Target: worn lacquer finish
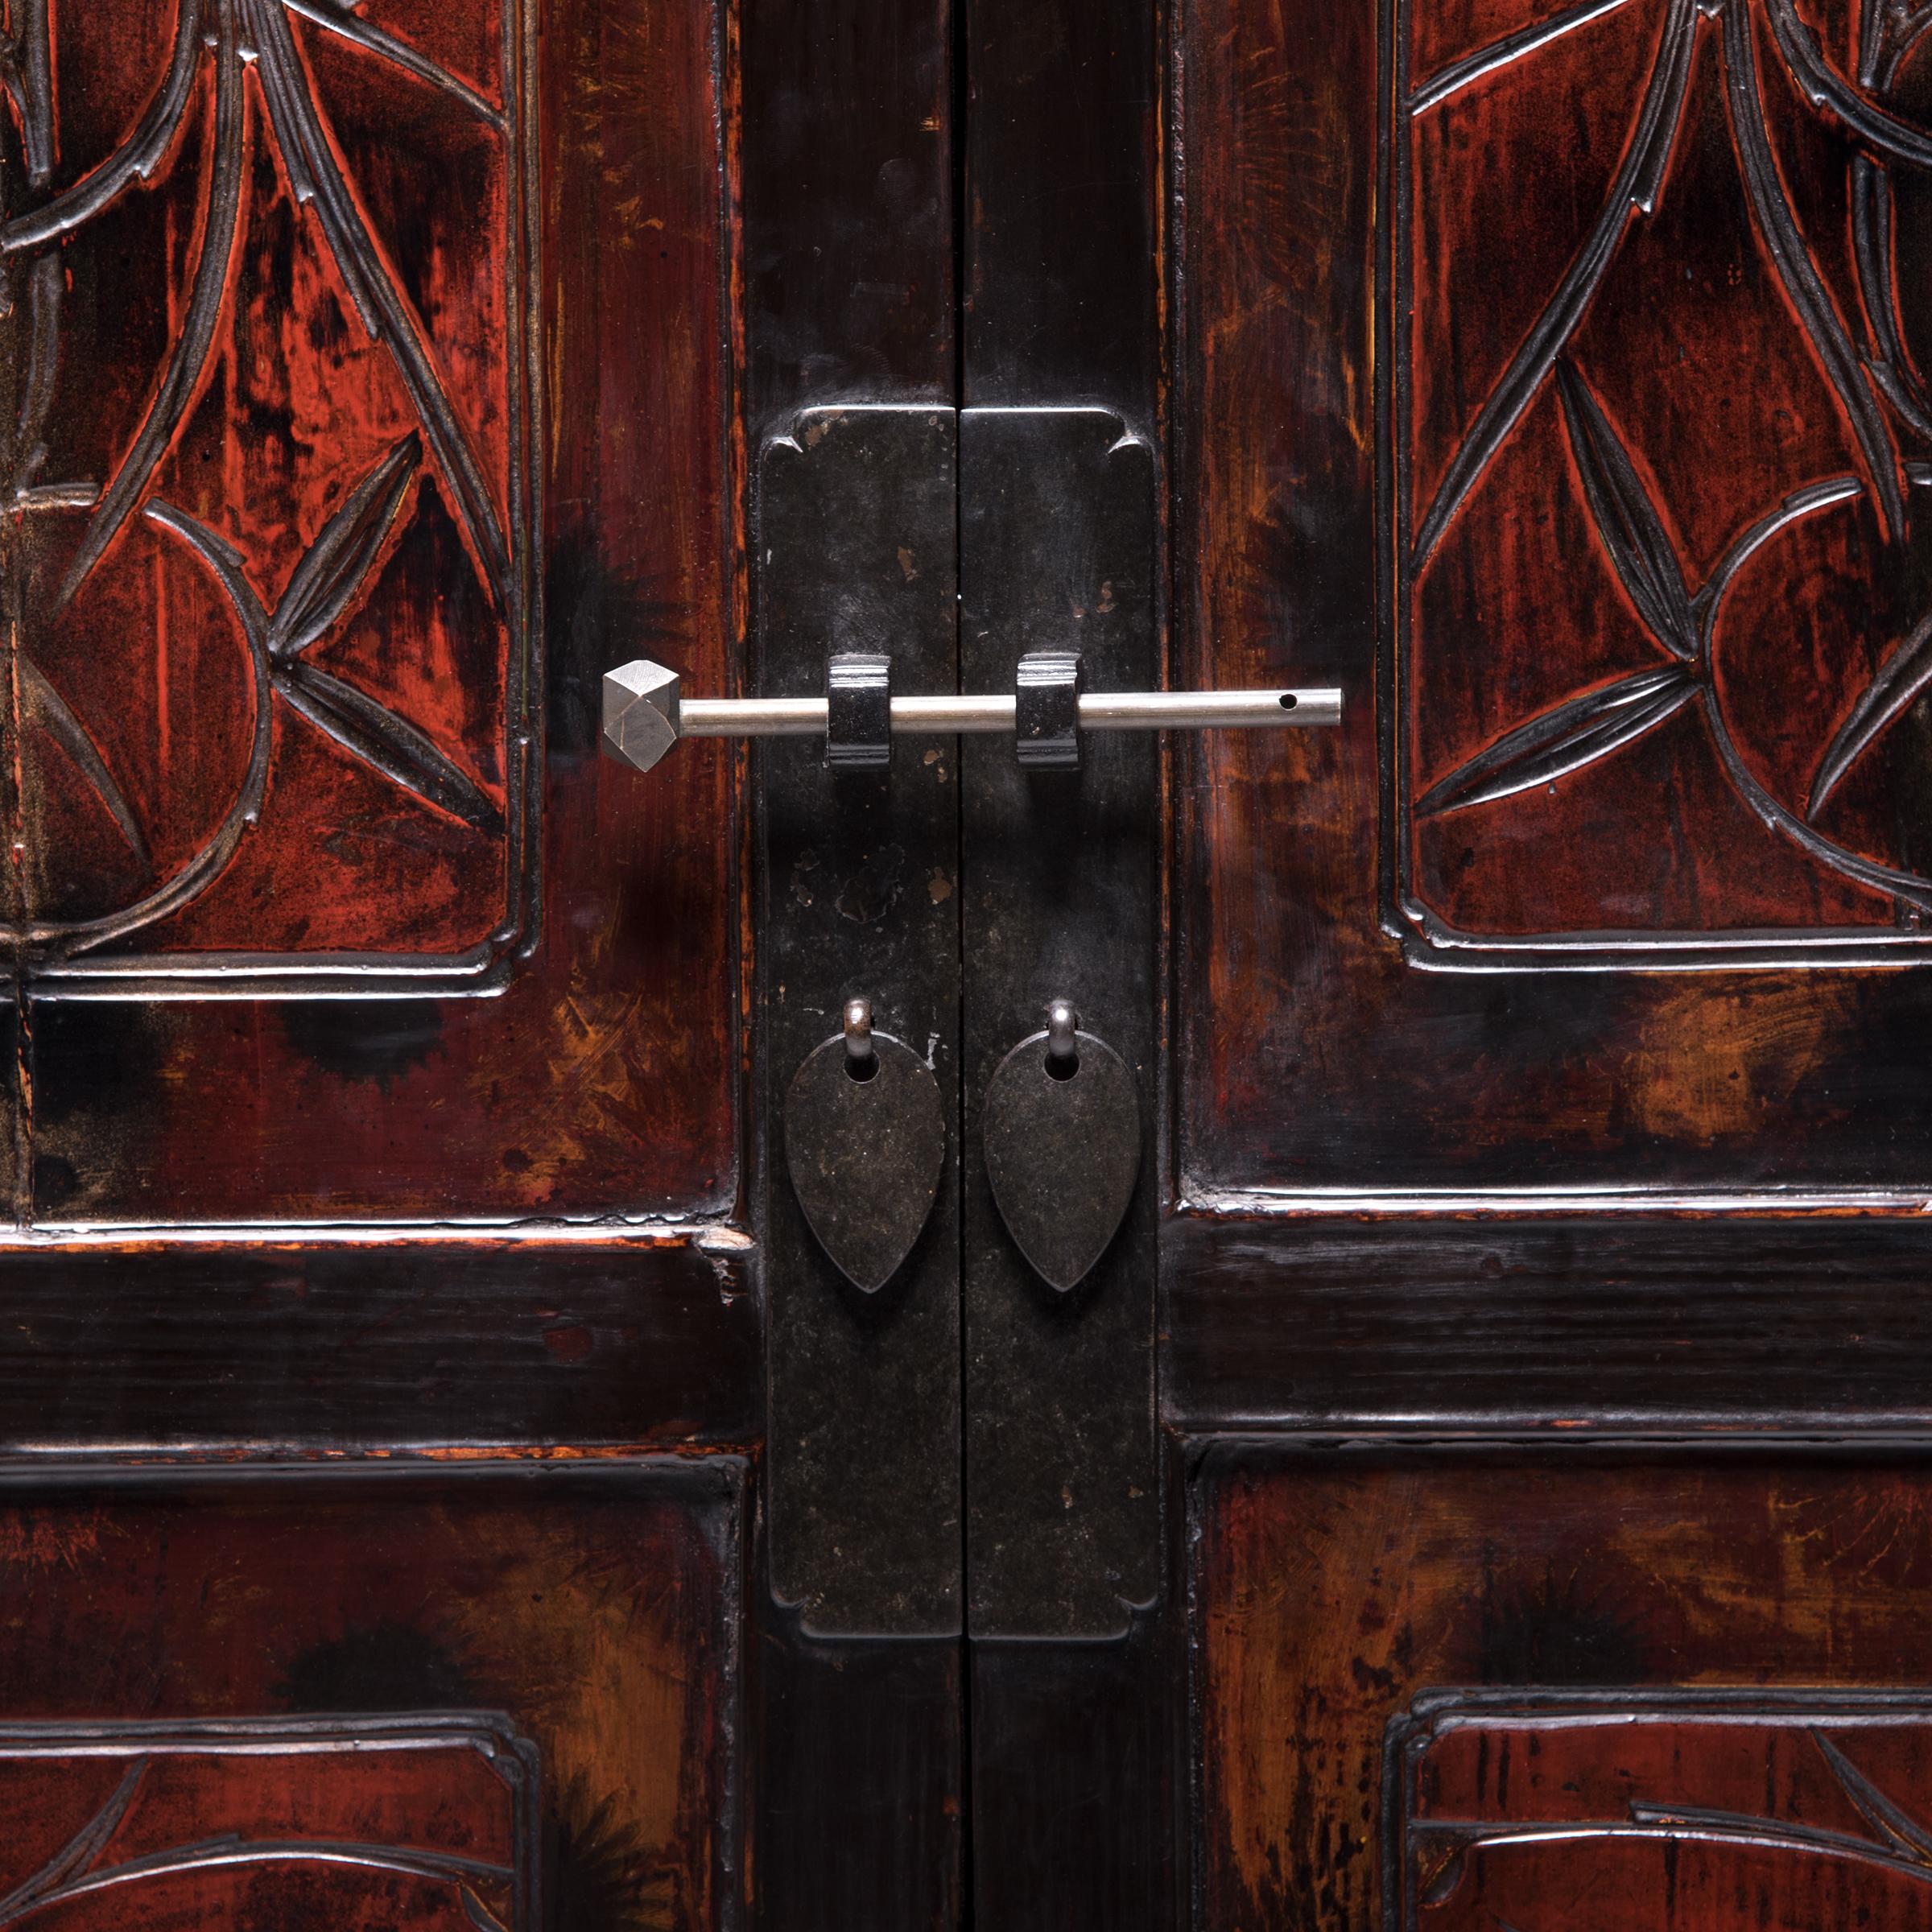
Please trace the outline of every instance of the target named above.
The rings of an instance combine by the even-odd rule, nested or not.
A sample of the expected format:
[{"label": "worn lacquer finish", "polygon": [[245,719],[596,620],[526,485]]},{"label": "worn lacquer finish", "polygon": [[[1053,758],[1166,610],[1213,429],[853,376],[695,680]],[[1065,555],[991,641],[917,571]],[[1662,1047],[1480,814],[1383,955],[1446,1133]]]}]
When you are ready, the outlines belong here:
[{"label": "worn lacquer finish", "polygon": [[1197,1480],[1193,1579],[1202,1809],[1197,1843],[1203,1926],[1414,1932],[1435,1927],[1624,1929],[1932,1923],[1932,1740],[1923,1689],[1930,1491],[1923,1462],[1904,1454],[1839,1459],[1815,1451],[1302,1450],[1232,1445],[1210,1453]]},{"label": "worn lacquer finish", "polygon": [[650,791],[595,757],[595,679],[627,649],[648,644],[712,689],[729,684],[736,518],[724,374],[729,262],[720,44],[710,12],[639,0],[546,10],[497,2],[208,0],[85,6],[56,0],[10,9],[0,213],[6,335],[4,805],[12,857],[0,886],[12,993],[27,1008],[6,1082],[19,1102],[10,1211],[17,1225],[713,1212],[736,1196],[737,944],[729,757],[702,749]]},{"label": "worn lacquer finish", "polygon": [[1920,369],[1928,161],[1918,16],[1820,0],[1637,0],[1566,7],[1395,0],[1379,11],[1203,0],[1180,24],[1176,402],[1180,654],[1192,683],[1335,679],[1348,700],[1341,734],[1182,750],[1181,1191],[1205,1205],[1558,1194],[1779,1199],[1818,1188],[1910,1203],[1926,1186],[1922,1098],[1905,1049],[1927,1014],[1923,956],[1927,423]]},{"label": "worn lacquer finish", "polygon": [[14,1825],[0,1925],[56,1913],[79,1926],[158,1927],[244,1915],[297,1926],[339,1913],[381,1913],[394,1926],[525,1930],[539,1924],[538,1750],[505,1719],[454,1714],[345,1723],[339,1719],[0,1726],[0,1782]]},{"label": "worn lacquer finish", "polygon": [[14,745],[7,935],[19,980],[167,985],[217,959],[299,984],[357,960],[363,985],[402,969],[460,985],[522,938],[529,910],[536,796],[528,780],[534,655],[529,334],[535,292],[528,203],[530,83],[521,10],[478,5],[380,23],[336,7],[183,0],[174,8],[24,6],[13,27],[19,167],[10,171],[3,228],[14,430],[8,454],[9,736]]},{"label": "worn lacquer finish", "polygon": [[[1918,737],[1905,720],[1931,673],[1917,491],[1931,429],[1913,347],[1927,327],[1913,269],[1926,244],[1920,183],[1932,141],[1912,122],[1918,32],[1905,13],[1761,0],[1575,8],[1441,65],[1446,9],[1411,2],[1394,9],[1391,274],[1385,351],[1396,588],[1390,752],[1397,922],[1413,952],[1437,963],[1528,956],[1665,962],[1688,947],[1749,958],[1913,955],[1932,888],[1923,866]],[[1550,130],[1567,120],[1561,164]]]},{"label": "worn lacquer finish", "polygon": [[1565,1926],[1623,1929],[1692,1922],[1707,1927],[1878,1924],[1907,1930],[1932,1924],[1932,1835],[1923,1823],[1932,1773],[1932,1714],[1920,1693],[1871,1695],[1753,1690],[1740,1692],[1442,1693],[1426,1696],[1391,1726],[1384,1767],[1385,1823],[1394,1894],[1385,1922],[1403,1928],[1542,1924],[1560,1895]]},{"label": "worn lacquer finish", "polygon": [[378,1923],[419,1931],[702,1932],[730,1920],[733,1838],[737,1469],[724,1464],[700,1473],[613,1464],[576,1472],[485,1467],[404,1476],[192,1474],[80,1476],[0,1497],[0,1781],[10,1823],[0,1922],[160,1928],[221,1922],[299,1929]]}]

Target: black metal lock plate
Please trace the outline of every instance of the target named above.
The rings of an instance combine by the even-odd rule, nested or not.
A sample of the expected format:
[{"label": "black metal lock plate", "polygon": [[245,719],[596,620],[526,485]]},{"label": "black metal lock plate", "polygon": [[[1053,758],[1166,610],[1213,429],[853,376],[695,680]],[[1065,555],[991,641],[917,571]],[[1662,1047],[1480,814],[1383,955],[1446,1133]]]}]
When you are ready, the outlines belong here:
[{"label": "black metal lock plate", "polygon": [[[1001,1062],[1057,999],[1084,1013],[1134,1075],[1141,1121],[1153,1118],[1160,824],[1158,745],[1152,734],[1086,731],[1078,770],[1027,769],[999,737],[963,740],[965,1285],[969,1629],[981,1637],[1097,1639],[1120,1635],[1161,1587],[1161,1471],[1154,1393],[1155,1208],[1152,1134],[1142,1133],[1141,1173],[1120,1232],[1073,1293],[1047,1291],[1010,1236],[988,1178],[984,1100]],[[1151,689],[1161,682],[1154,620],[1156,489],[1152,450],[1107,410],[1025,407],[963,411],[960,504],[962,688],[1010,688],[1022,655],[1047,648],[1080,652],[1088,693]]]},{"label": "black metal lock plate", "polygon": [[[961,1627],[959,1161],[949,1146],[925,1236],[881,1292],[856,1294],[820,1245],[774,1151],[758,1191],[767,1328],[766,1539],[772,1591],[814,1636],[950,1636]],[[957,1119],[959,782],[950,745],[870,770],[832,770],[811,737],[762,743],[752,759],[758,805],[758,1108],[776,1130],[792,1078],[848,999],[865,995],[930,1062],[947,1121]],[[909,696],[957,691],[955,418],[950,409],[925,406],[806,410],[761,451],[758,493],[758,657],[748,683],[762,695],[820,696],[830,653],[890,654],[892,687]]]}]

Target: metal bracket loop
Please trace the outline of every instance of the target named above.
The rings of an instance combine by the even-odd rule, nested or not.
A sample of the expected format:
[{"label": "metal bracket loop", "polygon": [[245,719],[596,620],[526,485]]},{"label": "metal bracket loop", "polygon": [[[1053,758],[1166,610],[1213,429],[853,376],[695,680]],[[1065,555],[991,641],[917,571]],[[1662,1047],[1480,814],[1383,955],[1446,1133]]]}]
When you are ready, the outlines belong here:
[{"label": "metal bracket loop", "polygon": [[825,760],[833,770],[876,770],[890,766],[891,758],[891,659],[889,655],[869,653],[832,654],[827,661]]},{"label": "metal bracket loop", "polygon": [[1080,701],[1084,679],[1084,661],[1080,652],[1055,650],[1024,654],[1019,659],[1016,675],[1016,749],[1019,764],[1030,770],[1078,770],[1081,763]]}]

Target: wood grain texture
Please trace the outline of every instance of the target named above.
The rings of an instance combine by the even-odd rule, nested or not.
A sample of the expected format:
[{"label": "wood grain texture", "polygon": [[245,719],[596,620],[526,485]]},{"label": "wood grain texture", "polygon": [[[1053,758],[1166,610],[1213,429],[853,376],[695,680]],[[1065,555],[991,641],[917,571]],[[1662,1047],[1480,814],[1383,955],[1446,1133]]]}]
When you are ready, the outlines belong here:
[{"label": "wood grain texture", "polygon": [[1140,1616],[1127,1639],[1111,1641],[998,1641],[972,1646],[973,1912],[976,1920],[1027,1932],[1167,1932],[1176,1925],[1176,1720],[1183,1679],[1176,1629],[1158,1614]]},{"label": "wood grain texture", "polygon": [[1503,1695],[1451,1692],[1426,1699],[1390,1728],[1384,1787],[1402,1928],[1559,1922],[1587,1929],[1695,1922],[1713,1927],[1878,1923],[1910,1929],[1932,1922],[1926,1832],[1928,1711],[1922,1696],[1747,1690],[1724,1695],[1685,1691]]},{"label": "wood grain texture", "polygon": [[803,1632],[798,1616],[766,1599],[758,1650],[759,1796],[753,1853],[756,1896],[753,1922],[766,1932],[843,1932],[854,1926],[890,1926],[914,1932],[951,1932],[964,1922],[968,1816],[964,1743],[965,1645],[955,1640],[919,1637],[817,1640]]},{"label": "wood grain texture", "polygon": [[1516,1219],[1318,1222],[1187,1217],[1166,1224],[1162,1245],[1162,1406],[1169,1426],[1187,1431],[1340,1426],[1742,1429],[1784,1426],[1838,1432],[1925,1427],[1932,1335],[1932,1239],[1913,1221],[1827,1216],[1666,1218],[1623,1213]]},{"label": "wood grain texture", "polygon": [[[1505,952],[1530,935],[1654,963],[1688,938],[1749,956],[1913,952],[1928,886],[1918,873],[1914,740],[1883,741],[1923,686],[1925,571],[1905,493],[1929,428],[1907,346],[1923,331],[1913,279],[1894,272],[1925,248],[1917,201],[1893,199],[1891,177],[1932,159],[1932,143],[1872,147],[1848,137],[1889,123],[1911,68],[1904,20],[1826,5],[1803,20],[1791,0],[1735,0],[1711,19],[1689,5],[1601,7],[1538,39],[1536,19],[1429,75],[1413,42],[1439,38],[1439,7],[1397,4],[1390,398],[1397,590],[1393,715],[1397,915],[1416,950]],[[1828,63],[1813,30],[1860,82],[1806,107]]]},{"label": "wood grain texture", "polygon": [[1918,957],[1923,495],[1914,272],[1926,246],[1917,40],[1880,11],[1784,0],[1549,8],[1401,0],[1381,17],[1211,0],[1182,14],[1176,295],[1179,658],[1194,683],[1333,677],[1347,695],[1340,733],[1187,747],[1180,762],[1179,1183],[1187,1198],[1234,1208],[1245,1193],[1686,1190],[1708,1198],[1810,1187],[1913,1195],[1924,1171],[1922,1097],[1897,1060],[1924,1006],[1917,976],[1855,969]]},{"label": "wood grain texture", "polygon": [[[484,1468],[401,1480],[178,1474],[155,1481],[77,1478],[9,1492],[0,1504],[0,1564],[9,1579],[0,1645],[0,1774],[23,1830],[15,1876],[27,1879],[109,1800],[144,1743],[147,1762],[93,1854],[98,1865],[236,1835],[291,1844],[306,1860],[244,1868],[206,1864],[83,1896],[60,1909],[64,1922],[93,1926],[197,1923],[230,1911],[291,1928],[342,1924],[345,1909],[412,1927],[549,1925],[614,1932],[643,1925],[694,1932],[731,1920],[739,1471],[687,1472],[640,1466],[534,1475]],[[497,1713],[493,1732],[522,1767],[534,1815],[519,1834],[510,1790],[476,1751],[394,1753],[381,1748],[393,1714]],[[492,1918],[476,1918],[451,1883],[315,1863],[315,1846],[347,1832],[399,1848],[528,1872],[535,1897],[515,1911],[516,1879],[472,1874],[469,1889]],[[378,1748],[308,1756],[296,1765],[159,1748],[155,1719],[180,1730],[239,1722],[266,1736],[305,1725],[322,1740],[341,1717]],[[24,1722],[95,1731],[116,1756],[23,1765],[10,1749]]]},{"label": "wood grain texture", "polygon": [[[1430,1451],[1279,1451],[1232,1443],[1208,1453],[1193,1484],[1194,1595],[1202,1810],[1197,1848],[1197,1922],[1217,1927],[1359,1928],[1509,1923],[1521,1932],[1572,1926],[1755,1926],[1926,1922],[1925,1883],[1907,1872],[1702,1839],[1690,1822],[1621,1848],[1595,1841],[1480,1856],[1480,1871],[1405,1922],[1383,1882],[1413,1848],[1427,1860],[1420,1897],[1446,1872],[1447,1834],[1415,1840],[1400,1794],[1400,1761],[1433,1692],[1494,1689],[1513,1704],[1588,1704],[1585,1724],[1547,1757],[1518,1732],[1507,1799],[1497,1795],[1506,1718],[1429,1749],[1413,1804],[1437,1818],[1588,1814],[1653,1803],[1676,1818],[1699,1806],[1855,1835],[1901,1852],[1806,1734],[1833,1724],[1820,1693],[1857,1691],[1907,1707],[1868,1740],[1831,1732],[1855,1766],[1905,1812],[1924,1819],[1923,1717],[1903,1691],[1923,1681],[1928,1485],[1923,1461],[1900,1450],[1860,1455]],[[1749,1736],[1661,1714],[1633,1728],[1650,1691],[1728,1688],[1758,1723]],[[1394,1751],[1397,1798],[1384,1821],[1389,1748]]]},{"label": "wood grain texture", "polygon": [[12,177],[1,232],[14,393],[5,576],[14,604],[7,679],[13,766],[8,947],[28,985],[179,987],[211,955],[294,984],[378,983],[404,970],[453,985],[487,978],[528,923],[538,801],[527,760],[535,661],[530,336],[536,291],[529,248],[526,19],[518,7],[399,10],[387,27],[245,0],[183,0],[176,8],[36,6],[19,22],[18,60],[46,81],[16,96],[26,172]]},{"label": "wood grain texture", "polygon": [[[43,180],[10,180],[14,330],[23,396],[34,478],[103,490],[97,505],[34,502],[11,580],[51,634],[19,632],[23,813],[40,828],[14,879],[17,920],[82,919],[136,901],[142,866],[196,887],[165,916],[86,946],[28,937],[27,1154],[12,1198],[16,1222],[224,1223],[300,1216],[491,1217],[718,1211],[737,1197],[737,921],[729,759],[702,749],[646,784],[597,756],[597,679],[610,663],[648,648],[717,688],[734,649],[737,500],[727,406],[724,107],[712,15],[644,0],[547,10],[540,39],[519,10],[398,1],[370,15],[240,0],[183,0],[183,9],[52,7],[53,138]],[[154,993],[407,993],[382,980],[438,958],[427,985],[506,987],[501,997],[157,1003]],[[42,236],[127,142],[143,160],[109,204]],[[142,147],[149,90],[176,137]],[[154,463],[131,458],[151,419],[167,430]],[[168,86],[171,48],[187,63],[178,108]]]},{"label": "wood grain texture", "polygon": [[0,1917],[10,1925],[50,1912],[82,1926],[155,1928],[275,1913],[283,1926],[322,1925],[339,1913],[378,1914],[399,1929],[489,1927],[523,1932],[538,1924],[540,1852],[535,1814],[540,1753],[506,1720],[456,1715],[383,1720],[275,1720],[188,1725],[143,1719],[101,1724],[0,1725],[0,1783],[15,1823]]},{"label": "wood grain texture", "polygon": [[760,1426],[760,1330],[744,1249],[704,1251],[685,1241],[375,1243],[291,1240],[281,1245],[105,1246],[8,1257],[0,1272],[0,1456],[14,1459],[151,1451],[314,1455],[457,1453],[493,1447],[528,1451],[737,1447],[753,1443]]}]

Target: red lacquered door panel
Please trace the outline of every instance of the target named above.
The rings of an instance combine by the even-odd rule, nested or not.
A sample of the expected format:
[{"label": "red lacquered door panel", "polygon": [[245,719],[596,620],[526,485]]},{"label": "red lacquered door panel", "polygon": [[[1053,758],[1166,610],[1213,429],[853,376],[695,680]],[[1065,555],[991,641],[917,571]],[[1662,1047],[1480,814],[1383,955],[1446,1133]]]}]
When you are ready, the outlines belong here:
[{"label": "red lacquered door panel", "polygon": [[1927,410],[1926,10],[1841,0],[1401,0],[1349,7],[1189,0],[1174,35],[1175,660],[1190,683],[1334,678],[1348,710],[1334,738],[1209,740],[1179,754],[1173,1204],[1164,1235],[1163,1397],[1191,1536],[1195,1924],[1224,1928],[1918,1926],[1927,1913],[1922,1470],[1928,1245],[1932,1133],[1919,1053],[1927,1009]]},{"label": "red lacquered door panel", "polygon": [[1217,1453],[1195,1485],[1204,1923],[1235,1926],[1515,1927],[1918,1926],[1928,1922],[1926,1633],[1916,1581],[1926,1564],[1924,1470],[1915,1460],[1656,1451],[1612,1458],[1414,1450],[1343,1456],[1291,1449]]},{"label": "red lacquered door panel", "polygon": [[385,15],[185,0],[180,5],[36,9],[21,32],[20,155],[6,208],[11,686],[7,919],[24,1025],[15,1057],[15,1220],[31,1225],[705,1212],[735,1194],[736,942],[723,764],[691,761],[664,778],[652,821],[638,824],[593,754],[602,638],[642,638],[716,679],[730,642],[735,517],[724,416],[726,263],[716,46],[704,9],[398,5]]},{"label": "red lacquered door panel", "polygon": [[[1466,7],[1409,0],[1381,10],[1187,9],[1180,114],[1193,138],[1183,224],[1182,658],[1197,678],[1332,674],[1353,700],[1344,743],[1211,742],[1186,788],[1180,1175],[1188,1198],[1350,1202],[1436,1194],[1528,1207],[1564,1191],[1633,1203],[1823,1199],[1915,1203],[1928,1180],[1907,1049],[1923,1017],[1919,960],[1926,887],[1918,735],[1926,428],[1912,345],[1927,324],[1914,272],[1928,216],[1907,116],[1918,40],[1873,7],[1862,53],[1852,8],[1773,3]],[[1864,63],[1883,80],[1827,83]]]},{"label": "red lacquered door panel", "polygon": [[691,759],[663,774],[648,812],[598,752],[598,678],[635,645],[724,684],[741,620],[733,372],[732,73],[717,10],[656,1],[14,0],[0,43],[0,1780],[12,1826],[0,1921],[80,1926],[715,1927],[744,1911],[745,1478],[758,1430],[758,1335],[741,1228],[740,937],[731,762]]}]

